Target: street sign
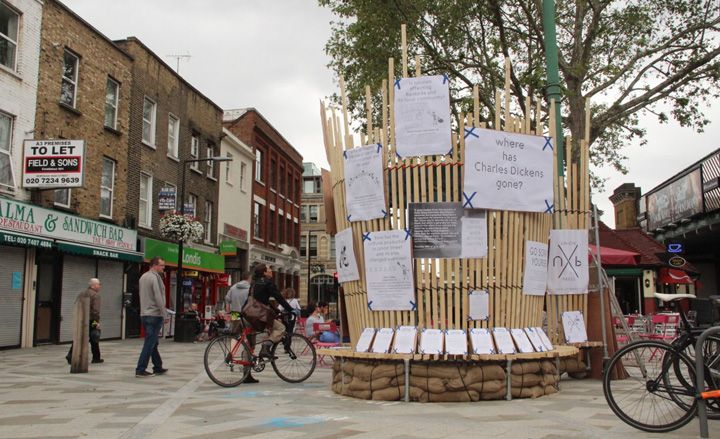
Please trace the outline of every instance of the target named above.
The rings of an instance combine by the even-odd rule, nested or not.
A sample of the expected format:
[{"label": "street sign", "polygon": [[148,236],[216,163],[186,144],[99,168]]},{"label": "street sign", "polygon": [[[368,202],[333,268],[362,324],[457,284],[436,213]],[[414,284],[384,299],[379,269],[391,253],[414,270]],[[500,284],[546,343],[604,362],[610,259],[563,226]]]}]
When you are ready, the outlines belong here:
[{"label": "street sign", "polygon": [[158,206],[159,210],[163,211],[168,210],[174,210],[176,205],[176,191],[174,187],[164,187],[160,189],[158,197]]}]

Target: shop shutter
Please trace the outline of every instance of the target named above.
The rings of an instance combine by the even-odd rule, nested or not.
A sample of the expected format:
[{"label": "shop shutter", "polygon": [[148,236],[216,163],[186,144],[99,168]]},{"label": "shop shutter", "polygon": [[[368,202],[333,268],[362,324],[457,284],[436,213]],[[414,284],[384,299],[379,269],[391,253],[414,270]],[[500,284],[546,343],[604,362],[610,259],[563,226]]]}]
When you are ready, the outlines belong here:
[{"label": "shop shutter", "polygon": [[[22,309],[24,282],[25,248],[4,246],[0,246],[0,252],[2,256],[0,259],[0,323],[0,347],[20,346]],[[14,272],[21,272],[20,289],[13,289],[12,278]]]},{"label": "shop shutter", "polygon": [[74,302],[79,293],[87,289],[91,278],[95,277],[95,268],[96,262],[94,259],[64,254],[63,259],[62,291],[61,306],[61,316],[59,342],[67,342],[72,341],[73,318]]},{"label": "shop shutter", "polygon": [[123,263],[105,260],[98,260],[98,276],[102,285],[101,293],[102,301],[101,315],[102,329],[102,338],[119,338],[121,335],[122,292],[123,288]]}]

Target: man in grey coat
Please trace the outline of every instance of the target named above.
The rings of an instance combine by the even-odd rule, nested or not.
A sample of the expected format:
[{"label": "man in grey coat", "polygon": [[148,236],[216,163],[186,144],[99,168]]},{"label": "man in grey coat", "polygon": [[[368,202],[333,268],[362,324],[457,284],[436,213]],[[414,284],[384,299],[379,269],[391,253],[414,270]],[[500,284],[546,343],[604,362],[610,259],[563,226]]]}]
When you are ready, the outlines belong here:
[{"label": "man in grey coat", "polygon": [[[233,334],[237,335],[241,327],[240,323],[242,318],[241,315],[242,309],[249,297],[251,272],[243,272],[242,276],[242,280],[233,285],[226,294],[225,299],[225,304],[226,312],[230,314],[231,318],[231,330]],[[260,382],[250,374],[243,382],[247,384]],[[255,342],[255,335],[251,333],[248,337],[249,343],[254,346]]]},{"label": "man in grey coat", "polygon": [[[161,356],[158,351],[159,337],[166,314],[165,287],[162,274],[165,267],[165,260],[159,257],[153,257],[150,262],[150,269],[140,277],[139,284],[140,314],[145,334],[144,343],[136,368],[136,377],[145,377],[167,373],[168,369],[163,368]],[[146,369],[151,358],[153,365],[153,372],[148,372]]]}]

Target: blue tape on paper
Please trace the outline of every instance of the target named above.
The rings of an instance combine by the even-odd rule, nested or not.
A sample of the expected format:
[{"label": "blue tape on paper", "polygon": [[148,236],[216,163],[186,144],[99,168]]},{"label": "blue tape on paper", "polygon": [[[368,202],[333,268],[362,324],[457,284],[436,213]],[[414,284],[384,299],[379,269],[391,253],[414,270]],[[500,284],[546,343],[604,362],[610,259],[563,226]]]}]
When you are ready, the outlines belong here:
[{"label": "blue tape on paper", "polygon": [[343,151],[343,156],[346,160],[348,158],[347,153],[347,151]]},{"label": "blue tape on paper", "polygon": [[382,149],[382,147],[381,143],[377,143],[377,153],[380,153]]},{"label": "blue tape on paper", "polygon": [[555,204],[551,204],[548,200],[545,200],[546,210],[545,209],[544,213],[553,213],[554,205]]},{"label": "blue tape on paper", "polygon": [[362,233],[362,241],[364,242],[366,240],[371,241],[370,233],[372,232]]},{"label": "blue tape on paper", "polygon": [[373,301],[369,301],[367,304],[368,309],[372,311],[372,305]]},{"label": "blue tape on paper", "polygon": [[465,199],[466,200],[464,204],[463,203],[463,208],[465,208],[469,206],[470,209],[474,208],[472,203],[471,201],[477,193],[478,192],[473,192],[468,198],[468,195],[464,192],[463,191],[463,196]]},{"label": "blue tape on paper", "polygon": [[551,140],[552,142],[552,138],[547,136],[544,136],[545,139],[545,143],[542,150],[545,151],[545,149],[549,147],[551,151],[552,150],[554,149]]},{"label": "blue tape on paper", "polygon": [[444,74],[443,77],[443,84],[447,83],[448,81],[449,83],[449,76],[446,74]]},{"label": "blue tape on paper", "polygon": [[411,310],[414,311],[417,309],[417,304],[415,302],[411,301],[410,302],[411,306]]},{"label": "blue tape on paper", "polygon": [[400,82],[401,82],[401,78],[395,80],[394,86],[399,90],[401,89]]},{"label": "blue tape on paper", "polygon": [[405,228],[404,231],[406,232],[405,239],[406,240],[412,236],[409,229],[407,228]]},{"label": "blue tape on paper", "polygon": [[468,136],[472,136],[476,138],[479,138],[479,134],[475,133],[476,128],[474,127],[470,127],[472,128],[467,128],[463,129],[465,130],[464,138],[467,139]]}]

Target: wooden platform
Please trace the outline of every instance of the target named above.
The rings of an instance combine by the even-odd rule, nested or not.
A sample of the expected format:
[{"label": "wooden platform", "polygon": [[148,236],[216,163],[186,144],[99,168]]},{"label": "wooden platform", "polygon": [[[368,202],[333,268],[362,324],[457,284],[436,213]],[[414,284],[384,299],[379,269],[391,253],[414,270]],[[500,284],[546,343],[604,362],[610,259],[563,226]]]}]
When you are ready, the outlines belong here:
[{"label": "wooden platform", "polygon": [[[325,349],[318,349],[316,354],[330,356],[334,358],[344,358],[378,360],[396,360],[400,361],[404,360],[419,361],[475,361],[479,362],[486,361],[538,360],[542,359],[571,357],[577,355],[581,349],[589,346],[561,345],[555,347],[554,351],[529,353],[504,354],[486,355],[478,355],[472,354],[463,356],[459,355],[433,355],[411,354],[388,354],[357,352],[353,351],[350,347],[345,348]],[[590,343],[599,343],[597,342],[587,342]]]}]

